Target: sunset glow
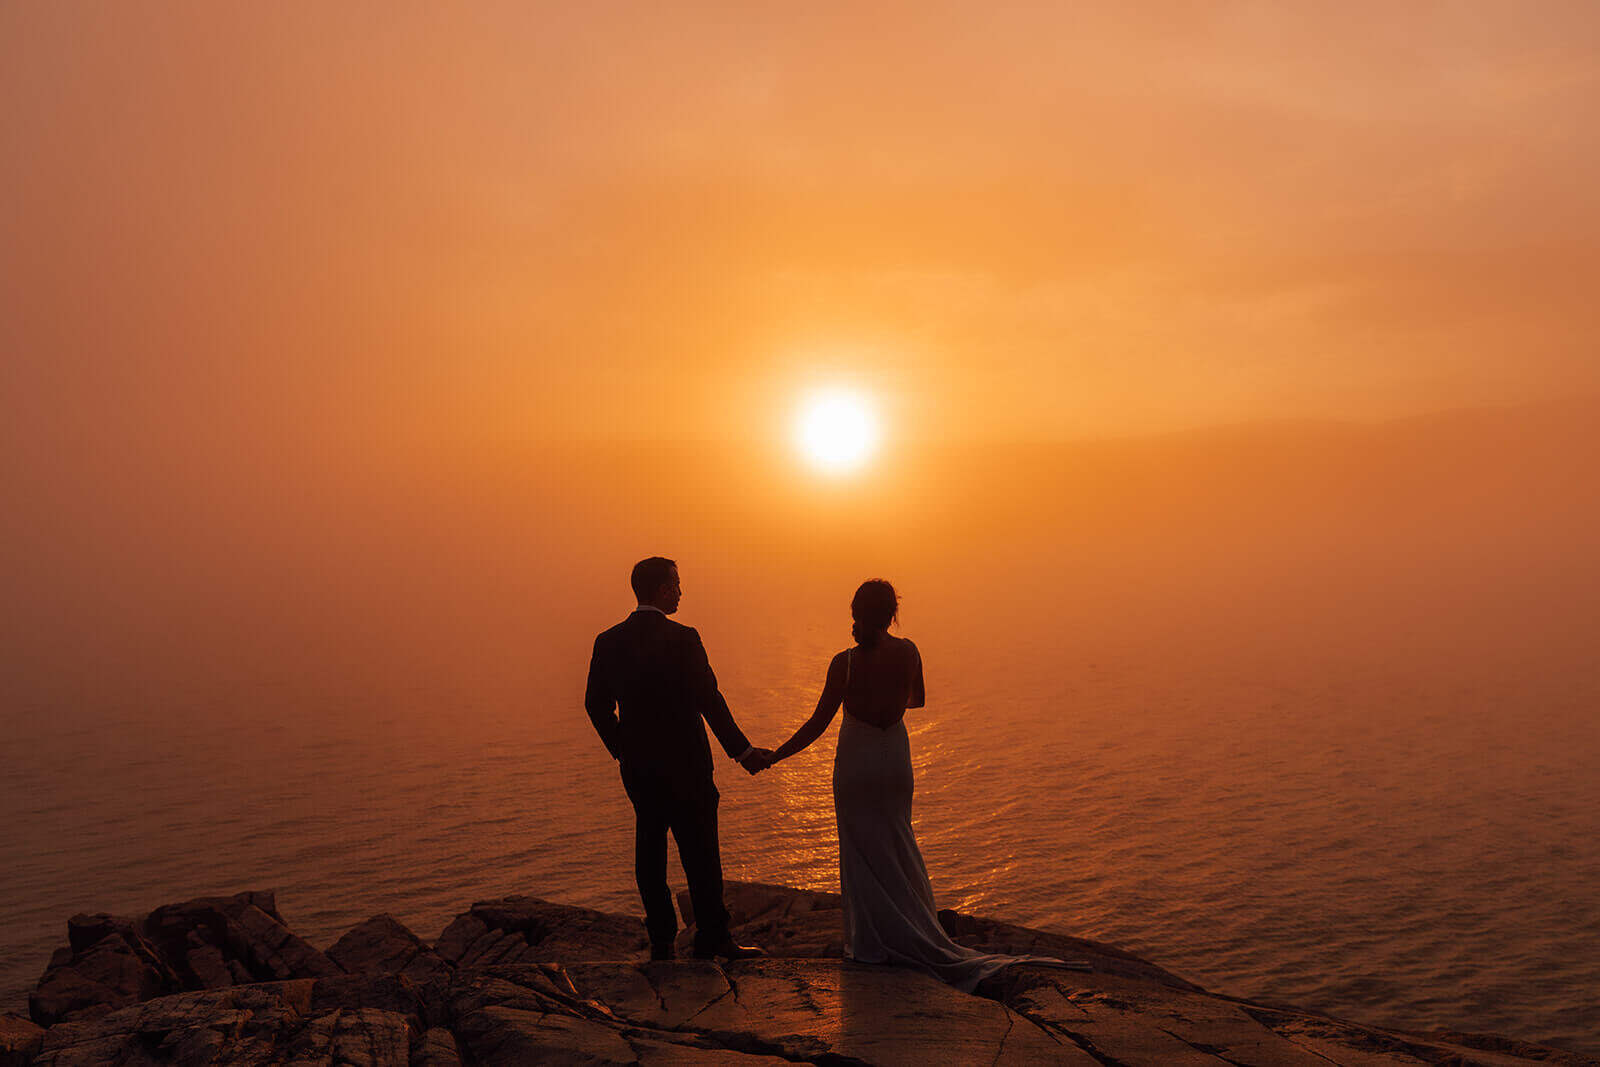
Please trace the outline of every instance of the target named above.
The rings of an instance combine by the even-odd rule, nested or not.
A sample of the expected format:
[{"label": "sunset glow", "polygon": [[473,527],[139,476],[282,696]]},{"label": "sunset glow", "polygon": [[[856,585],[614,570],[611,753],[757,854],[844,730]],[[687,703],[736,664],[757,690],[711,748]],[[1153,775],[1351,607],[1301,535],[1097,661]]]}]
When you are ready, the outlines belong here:
[{"label": "sunset glow", "polygon": [[796,442],[802,454],[815,467],[826,471],[843,472],[856,469],[866,462],[876,449],[879,435],[876,414],[867,399],[859,393],[847,390],[832,390],[814,394],[803,404],[796,423]]},{"label": "sunset glow", "polygon": [[[902,720],[914,770],[916,834],[939,907],[1130,948],[1202,987],[1421,1032],[1492,1033],[1600,1054],[1600,658],[1600,357],[1600,1],[896,3],[75,3],[0,3],[0,676],[0,1049],[46,973],[66,1006],[84,985],[52,962],[75,915],[148,915],[163,903],[277,887],[322,975],[351,926],[381,914],[431,936],[469,903],[517,893],[625,917],[599,959],[654,956],[636,874],[636,808],[585,700],[598,637],[664,598],[655,556],[677,561],[679,605],[660,632],[696,655],[656,678],[618,680],[608,698],[695,684],[651,721],[686,731],[682,804],[719,804],[715,834],[736,928],[819,978],[840,962],[842,902],[790,942],[749,903],[777,884],[844,897],[832,773],[840,735],[902,698],[877,611],[851,610],[862,583],[884,578],[899,597],[890,636],[914,643],[927,697]],[[780,747],[838,685],[840,655],[851,700],[813,744],[765,770],[736,762],[722,703],[754,750]],[[868,967],[847,968],[828,1033],[867,1040],[887,1016]],[[191,946],[167,927],[147,940],[175,960],[122,975],[145,991],[199,981]],[[1316,1055],[1234,1007],[1261,1059]],[[210,955],[208,977],[263,982],[276,964]],[[1230,1045],[1223,1031],[1187,1043],[1155,1031],[1148,1057]],[[1072,978],[1120,988],[1133,964]]]}]

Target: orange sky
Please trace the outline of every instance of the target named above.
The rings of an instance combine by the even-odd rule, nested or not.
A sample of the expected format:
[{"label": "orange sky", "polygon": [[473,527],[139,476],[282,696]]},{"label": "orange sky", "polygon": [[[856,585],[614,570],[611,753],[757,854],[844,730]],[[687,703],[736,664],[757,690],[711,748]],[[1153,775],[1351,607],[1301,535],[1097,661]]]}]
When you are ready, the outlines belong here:
[{"label": "orange sky", "polygon": [[[1178,621],[1173,589],[1263,591],[1236,614],[1314,622],[1348,588],[1390,611],[1391,587],[1502,591],[1553,620],[1592,616],[1594,411],[1600,239],[1600,6],[1584,3],[981,5],[165,3],[0,4],[0,590],[0,673],[52,686],[166,665],[179,677],[201,664],[334,664],[408,675],[424,653],[471,677],[493,656],[520,666],[537,630],[580,643],[627,603],[626,567],[654,552],[682,557],[697,618],[713,629],[798,594],[824,615],[867,573],[903,578],[931,609],[1008,618],[1055,601]],[[789,414],[804,388],[838,382],[868,386],[885,409],[884,454],[853,480],[812,478],[788,455]],[[1294,419],[1377,419],[1488,404],[1569,401],[1565,406],[1324,432]],[[1200,427],[1278,420],[1218,446]],[[1297,601],[1283,575],[1318,586]]]},{"label": "orange sky", "polygon": [[6,365],[0,415],[20,448],[226,447],[240,437],[428,449],[435,443],[601,436],[735,438],[766,433],[800,386],[842,378],[874,386],[903,437],[1073,438],[1272,417],[1379,416],[1597,389],[1594,349],[1600,178],[1600,9],[1589,3],[1269,4],[750,5],[26,4],[0,6],[0,318]]}]

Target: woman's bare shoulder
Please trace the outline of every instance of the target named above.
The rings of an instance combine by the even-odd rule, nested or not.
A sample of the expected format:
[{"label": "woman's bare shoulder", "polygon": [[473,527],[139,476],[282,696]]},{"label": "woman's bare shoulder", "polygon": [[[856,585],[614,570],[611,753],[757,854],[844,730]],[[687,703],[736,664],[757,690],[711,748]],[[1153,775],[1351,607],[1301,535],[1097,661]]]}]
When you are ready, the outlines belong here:
[{"label": "woman's bare shoulder", "polygon": [[920,653],[916,645],[911,639],[903,637],[890,636],[890,640],[894,642],[894,646],[899,650],[902,655],[913,658],[920,658]]}]

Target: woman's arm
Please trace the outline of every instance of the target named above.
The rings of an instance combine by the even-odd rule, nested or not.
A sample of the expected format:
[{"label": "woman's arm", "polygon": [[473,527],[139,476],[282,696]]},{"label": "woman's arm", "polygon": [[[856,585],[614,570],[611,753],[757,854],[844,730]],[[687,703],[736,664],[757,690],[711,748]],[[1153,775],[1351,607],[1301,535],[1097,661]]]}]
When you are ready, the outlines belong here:
[{"label": "woman's arm", "polygon": [[794,755],[808,747],[827,729],[842,703],[844,687],[844,674],[843,665],[845,654],[841,653],[830,663],[822,692],[815,710],[810,718],[796,730],[793,736],[776,750],[772,757],[773,764]]},{"label": "woman's arm", "polygon": [[908,697],[907,708],[921,708],[925,706],[926,700],[922,663],[920,652],[914,644],[907,638],[907,643],[910,647],[911,660],[909,674]]}]

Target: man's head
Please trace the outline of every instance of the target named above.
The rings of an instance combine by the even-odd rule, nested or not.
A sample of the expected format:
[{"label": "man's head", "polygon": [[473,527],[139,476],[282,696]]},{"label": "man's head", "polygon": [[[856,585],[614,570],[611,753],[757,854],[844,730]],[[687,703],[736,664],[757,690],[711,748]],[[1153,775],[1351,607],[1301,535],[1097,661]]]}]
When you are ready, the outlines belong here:
[{"label": "man's head", "polygon": [[670,615],[676,611],[681,597],[681,586],[676,562],[663,557],[650,557],[637,563],[632,570],[630,582],[639,604],[655,607]]}]

